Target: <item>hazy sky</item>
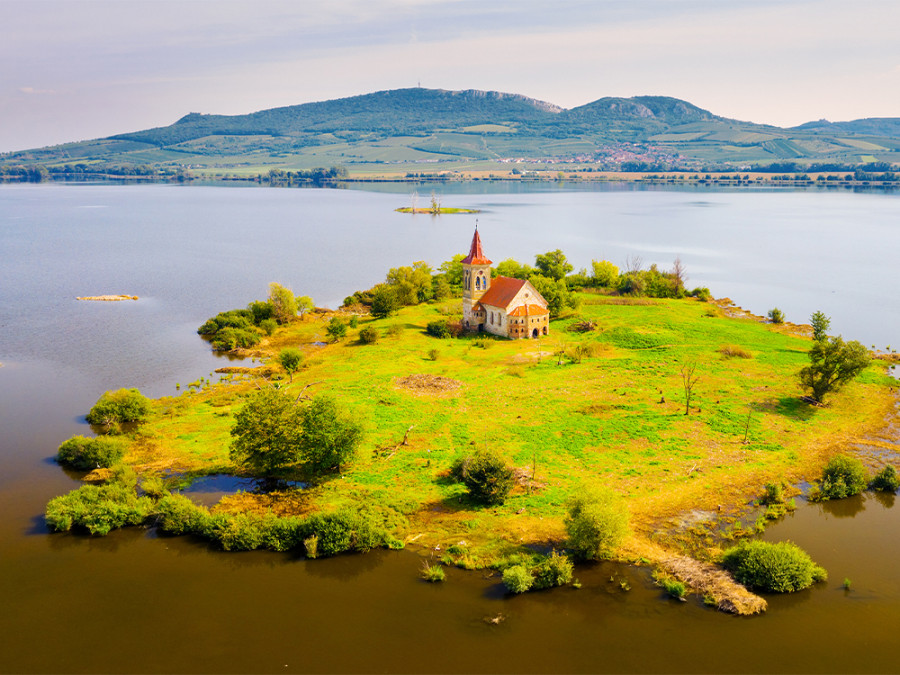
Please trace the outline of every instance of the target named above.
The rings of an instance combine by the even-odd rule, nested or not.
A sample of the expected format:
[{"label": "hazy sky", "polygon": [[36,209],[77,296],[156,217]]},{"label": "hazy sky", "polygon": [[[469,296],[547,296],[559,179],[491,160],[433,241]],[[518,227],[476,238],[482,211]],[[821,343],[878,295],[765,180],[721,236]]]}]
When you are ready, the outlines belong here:
[{"label": "hazy sky", "polygon": [[0,152],[168,125],[189,112],[232,114],[404,87],[495,90],[522,94],[572,108],[605,96],[666,95],[683,98],[716,114],[786,127],[821,118],[837,120],[900,116],[900,0],[170,0],[0,0]]}]

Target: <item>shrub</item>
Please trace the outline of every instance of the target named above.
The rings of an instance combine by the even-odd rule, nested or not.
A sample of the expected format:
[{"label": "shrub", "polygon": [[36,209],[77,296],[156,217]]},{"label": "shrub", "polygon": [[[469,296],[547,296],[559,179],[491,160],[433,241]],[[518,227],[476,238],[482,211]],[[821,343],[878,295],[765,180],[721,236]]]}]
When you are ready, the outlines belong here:
[{"label": "shrub", "polygon": [[315,549],[316,555],[330,556],[349,551],[366,552],[377,546],[383,545],[388,538],[388,534],[376,525],[371,516],[345,508],[332,513],[311,515],[306,521],[303,528],[305,534],[304,545],[312,536],[316,538]]},{"label": "shrub", "polygon": [[360,330],[359,335],[359,340],[364,344],[373,344],[377,342],[379,335],[378,330],[370,325]]},{"label": "shrub", "polygon": [[665,590],[671,597],[681,599],[686,595],[687,589],[686,585],[681,581],[673,577],[664,574],[654,573],[654,579],[657,584]]},{"label": "shrub", "polygon": [[867,488],[868,480],[867,472],[861,461],[857,458],[841,454],[831,459],[823,472],[819,495],[817,501],[822,501],[832,499],[840,499],[860,493]]},{"label": "shrub", "polygon": [[479,450],[472,455],[457,461],[451,469],[451,474],[463,482],[472,498],[487,505],[498,505],[504,503],[514,484],[514,475],[512,469],[506,465],[505,461],[499,454],[486,450]]},{"label": "shrub", "polygon": [[502,580],[509,592],[516,593],[522,593],[530,590],[534,583],[535,579],[527,567],[523,565],[515,565],[505,569],[502,575]]},{"label": "shrub", "polygon": [[768,312],[767,316],[771,323],[776,324],[783,324],[785,319],[784,313],[776,307],[772,309]]},{"label": "shrub", "polygon": [[568,536],[568,547],[580,558],[592,560],[608,557],[628,534],[628,512],[621,498],[610,489],[603,487],[590,487],[582,490],[568,501],[565,525]]},{"label": "shrub", "polygon": [[443,319],[438,319],[428,323],[426,327],[426,333],[434,337],[441,338],[446,338],[451,337],[451,333],[448,321]]},{"label": "shrub", "polygon": [[728,549],[724,554],[722,563],[725,568],[732,573],[737,580],[750,588],[774,592],[792,592],[804,589],[816,582],[827,579],[826,571],[814,563],[806,552],[791,542],[772,543],[760,541],[745,541],[735,547]]},{"label": "shrub", "polygon": [[331,319],[326,329],[326,333],[332,341],[337,341],[346,336],[347,326],[338,317],[334,316]]},{"label": "shrub", "polygon": [[62,465],[78,470],[88,471],[97,468],[109,468],[120,462],[125,452],[126,443],[122,438],[103,436],[96,438],[87,438],[83,436],[76,436],[63,442],[59,447],[56,460]]},{"label": "shrub", "polygon": [[438,563],[434,564],[431,564],[427,561],[423,561],[423,567],[421,572],[421,576],[423,579],[432,583],[443,582],[445,578],[445,573],[442,565]]},{"label": "shrub", "polygon": [[870,485],[873,490],[891,492],[896,492],[900,485],[900,480],[895,469],[892,465],[886,465],[883,469],[876,473]]},{"label": "shrub", "polygon": [[764,487],[764,495],[759,499],[759,503],[763,505],[771,505],[784,504],[783,488],[781,484],[773,483],[767,483]]},{"label": "shrub", "polygon": [[555,551],[552,551],[550,556],[546,557],[531,570],[534,580],[533,588],[536,590],[550,588],[564,585],[572,582],[573,572],[573,564],[567,556],[559,554]]},{"label": "shrub", "polygon": [[169,494],[169,491],[164,478],[157,475],[151,475],[143,478],[140,483],[140,490],[146,495],[157,500]]},{"label": "shrub", "polygon": [[306,557],[310,559],[316,559],[318,556],[318,535],[313,534],[303,540],[304,550],[305,548]]},{"label": "shrub", "polygon": [[104,536],[114,529],[142,523],[150,514],[155,503],[149,497],[138,497],[133,487],[125,483],[113,482],[100,486],[86,485],[65,495],[54,498],[47,505],[45,515],[48,526],[55,531],[67,531],[76,526],[85,528],[93,535]]},{"label": "shrub", "polygon": [[272,336],[277,329],[277,322],[273,319],[265,319],[259,323],[260,329],[268,336]]},{"label": "shrub", "polygon": [[357,328],[358,324],[358,318],[356,315],[352,315],[349,320],[349,327],[355,329]]},{"label": "shrub", "polygon": [[400,324],[391,324],[387,329],[387,335],[391,337],[396,337],[402,334],[404,327]]},{"label": "shrub", "polygon": [[101,395],[86,417],[89,423],[99,425],[108,425],[125,422],[139,422],[146,419],[150,411],[150,401],[135,388],[127,389],[123,388],[115,391],[108,391]]},{"label": "shrub", "polygon": [[732,358],[737,357],[747,359],[752,358],[751,352],[739,346],[733,345],[723,345],[716,350],[725,357],[728,358]]},{"label": "shrub", "polygon": [[217,514],[212,519],[212,526],[209,530],[209,536],[215,541],[226,551],[248,551],[258,549],[263,544],[263,520],[259,515],[244,513],[235,514]]},{"label": "shrub", "polygon": [[703,302],[709,302],[712,298],[711,293],[708,288],[704,287],[697,287],[691,291],[690,296],[694,297]]},{"label": "shrub", "polygon": [[303,519],[296,517],[279,517],[268,513],[263,520],[263,535],[262,546],[268,549],[282,552],[292,550],[299,547],[303,542],[302,534],[303,530]]},{"label": "shrub", "polygon": [[433,348],[429,350],[427,355],[429,360],[436,361],[440,358],[440,352],[437,348]]},{"label": "shrub", "polygon": [[229,328],[220,329],[210,343],[212,347],[215,351],[230,351],[237,348],[250,348],[257,345],[260,341],[260,335],[255,329]]},{"label": "shrub", "polygon": [[173,494],[163,497],[157,504],[157,525],[161,531],[174,535],[193,534],[202,534],[206,531],[210,515],[207,509],[196,504],[188,498],[180,494]]}]

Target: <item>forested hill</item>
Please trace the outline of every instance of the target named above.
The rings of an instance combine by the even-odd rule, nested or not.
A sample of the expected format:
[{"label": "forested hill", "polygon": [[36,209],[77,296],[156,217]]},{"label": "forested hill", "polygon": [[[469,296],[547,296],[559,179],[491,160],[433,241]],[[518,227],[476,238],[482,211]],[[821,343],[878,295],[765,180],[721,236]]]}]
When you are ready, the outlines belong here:
[{"label": "forested hill", "polygon": [[481,170],[517,166],[523,169],[565,163],[589,169],[656,170],[679,168],[694,170],[817,165],[839,167],[856,164],[882,165],[900,161],[900,119],[886,118],[833,123],[822,120],[787,129],[724,118],[680,99],[658,96],[602,99],[571,109],[515,94],[472,90],[456,91],[410,88],[265,110],[245,115],[188,114],[169,126],[0,156],[0,168],[28,164],[58,170],[62,167],[139,167],[143,169],[185,167],[193,171],[224,175],[342,165],[352,172]]}]

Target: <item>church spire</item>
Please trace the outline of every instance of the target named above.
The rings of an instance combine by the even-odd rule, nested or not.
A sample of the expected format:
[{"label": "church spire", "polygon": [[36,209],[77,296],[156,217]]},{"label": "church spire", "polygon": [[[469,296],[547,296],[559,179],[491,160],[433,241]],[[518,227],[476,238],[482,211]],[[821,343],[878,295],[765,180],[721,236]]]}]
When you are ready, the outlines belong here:
[{"label": "church spire", "polygon": [[464,264],[479,265],[488,265],[493,264],[491,260],[487,259],[483,252],[480,236],[476,225],[475,230],[470,249],[469,255],[461,261]]}]

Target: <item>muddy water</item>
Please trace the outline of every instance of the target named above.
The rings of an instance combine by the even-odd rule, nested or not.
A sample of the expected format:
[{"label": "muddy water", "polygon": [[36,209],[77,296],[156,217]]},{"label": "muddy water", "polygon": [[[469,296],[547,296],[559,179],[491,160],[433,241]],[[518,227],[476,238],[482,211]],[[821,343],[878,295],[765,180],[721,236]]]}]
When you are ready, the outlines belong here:
[{"label": "muddy water", "polygon": [[[82,416],[104,389],[133,385],[156,397],[209,373],[219,362],[192,330],[210,313],[253,300],[275,278],[321,298],[335,277],[352,289],[375,281],[364,265],[383,268],[430,255],[439,261],[460,237],[451,229],[435,231],[433,221],[374,219],[340,271],[315,269],[309,242],[317,242],[319,259],[338,260],[346,242],[323,242],[320,229],[303,230],[311,217],[340,217],[330,232],[343,232],[344,222],[374,210],[389,213],[394,201],[355,194],[335,203],[328,194],[249,191],[156,190],[39,188],[0,194],[0,440],[0,672],[897,672],[896,632],[900,622],[900,576],[896,571],[900,509],[874,497],[802,508],[766,534],[769,539],[793,539],[832,575],[828,583],[789,597],[769,597],[770,611],[760,618],[733,618],[705,608],[696,598],[683,604],[663,597],[644,570],[600,565],[577,570],[584,587],[505,598],[496,579],[452,569],[442,586],[418,581],[421,559],[414,551],[384,552],[308,562],[273,553],[223,554],[189,538],[157,538],[152,530],[133,529],[102,538],[48,534],[40,516],[47,500],[78,485],[49,459],[62,439],[89,431]],[[558,197],[504,195],[483,200],[483,222],[521,230],[529,250],[510,253],[518,257],[564,245],[539,236],[538,220],[529,213],[556,213]],[[627,220],[632,209],[651,220],[657,208],[681,214],[678,194],[631,201],[617,195],[611,217]],[[76,304],[74,295],[127,291],[142,296],[138,303]],[[864,199],[852,204],[867,207],[884,237],[892,203]],[[893,285],[873,281],[870,300],[890,307]],[[743,214],[741,201],[717,194],[710,198],[735,217]],[[583,197],[581,207],[565,213],[576,222],[598,205]],[[296,252],[282,255],[260,242],[283,241]],[[395,260],[384,251],[386,237],[403,249]],[[792,202],[802,222],[810,219],[802,200]],[[762,197],[752,209],[779,211]],[[893,337],[892,315],[878,327]],[[589,237],[592,221],[584,220],[580,237]],[[731,283],[750,283],[738,274]]]}]

